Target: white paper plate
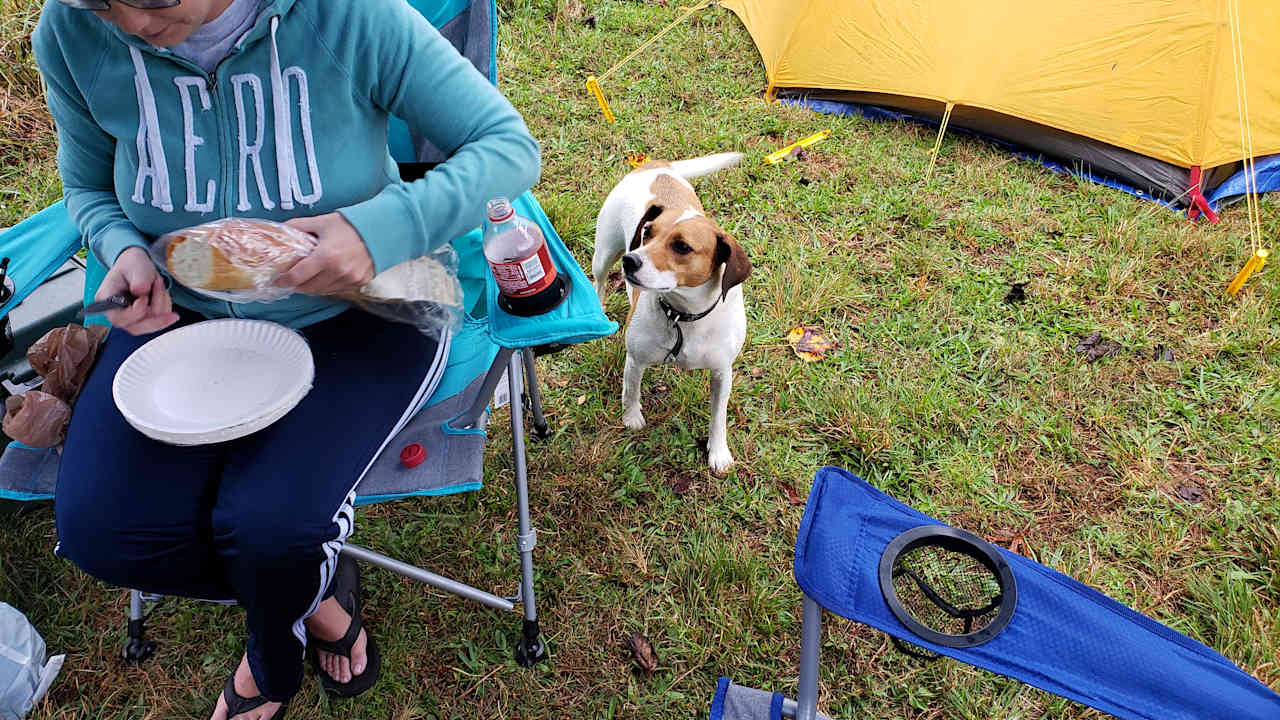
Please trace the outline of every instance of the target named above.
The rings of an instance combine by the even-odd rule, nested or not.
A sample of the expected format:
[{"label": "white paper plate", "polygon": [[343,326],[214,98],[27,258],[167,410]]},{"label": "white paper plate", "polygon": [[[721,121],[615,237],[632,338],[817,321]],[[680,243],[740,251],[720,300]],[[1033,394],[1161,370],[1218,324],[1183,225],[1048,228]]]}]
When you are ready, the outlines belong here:
[{"label": "white paper plate", "polygon": [[314,375],[313,356],[303,336],[281,325],[259,320],[223,319],[200,322],[163,334],[140,347],[119,368],[113,382],[113,399],[125,419],[138,431],[154,439],[177,445],[199,445],[230,440],[261,430],[290,412],[310,390]]}]

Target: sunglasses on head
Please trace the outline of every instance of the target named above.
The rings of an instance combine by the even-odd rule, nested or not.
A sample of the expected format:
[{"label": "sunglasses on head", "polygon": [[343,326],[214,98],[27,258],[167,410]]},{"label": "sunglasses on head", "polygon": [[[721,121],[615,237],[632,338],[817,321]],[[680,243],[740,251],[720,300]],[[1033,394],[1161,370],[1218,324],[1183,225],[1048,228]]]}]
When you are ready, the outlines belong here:
[{"label": "sunglasses on head", "polygon": [[[179,5],[182,0],[115,0],[123,4],[138,9],[147,10],[169,8]],[[58,0],[63,4],[75,9],[95,11],[109,11],[111,0]]]}]

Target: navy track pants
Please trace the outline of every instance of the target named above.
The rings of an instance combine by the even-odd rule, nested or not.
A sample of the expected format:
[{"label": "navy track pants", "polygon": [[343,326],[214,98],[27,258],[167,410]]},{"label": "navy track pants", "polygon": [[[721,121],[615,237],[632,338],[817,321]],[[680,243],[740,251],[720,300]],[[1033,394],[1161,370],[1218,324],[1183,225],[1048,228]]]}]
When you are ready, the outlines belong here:
[{"label": "navy track pants", "polygon": [[[355,485],[387,441],[433,391],[444,368],[447,349],[408,325],[394,324],[353,309],[302,330],[314,355],[315,378],[311,392],[283,419],[255,434],[225,443],[181,448],[151,440],[130,427],[114,405],[110,386],[119,365],[153,335],[136,337],[113,329],[75,407],[62,458],[55,502],[60,555],[107,583],[160,594],[237,602],[246,612],[248,662],[264,697],[277,702],[291,697],[301,684],[305,638],[303,622],[324,598],[343,542],[353,529]],[[185,312],[180,326],[202,319]]]}]

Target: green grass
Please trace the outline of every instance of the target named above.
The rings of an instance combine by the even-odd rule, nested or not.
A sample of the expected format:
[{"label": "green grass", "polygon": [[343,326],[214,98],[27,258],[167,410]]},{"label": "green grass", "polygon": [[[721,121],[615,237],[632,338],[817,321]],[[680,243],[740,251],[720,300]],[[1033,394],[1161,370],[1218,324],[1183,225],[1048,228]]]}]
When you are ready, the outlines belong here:
[{"label": "green grass", "polygon": [[[607,125],[581,87],[586,74],[602,71],[679,14],[674,4],[513,0],[502,3],[501,83],[544,146],[544,172],[536,192],[578,260],[588,264],[598,204],[625,171],[628,152],[673,159],[735,148],[749,154],[743,166],[697,182],[705,206],[745,245],[756,267],[747,289],[749,330],[731,403],[730,445],[739,463],[725,479],[708,474],[698,444],[708,418],[706,375],[655,368],[644,380],[649,427],[633,434],[620,427],[621,336],[591,343],[543,360],[545,401],[557,434],[530,450],[541,607],[554,661],[529,672],[509,659],[516,617],[474,607],[383,572],[369,572],[369,611],[387,659],[379,688],[355,703],[329,703],[308,679],[291,718],[644,718],[705,716],[717,675],[794,695],[801,604],[789,568],[801,508],[787,501],[786,485],[804,494],[817,467],[839,463],[921,510],[991,538],[1022,537],[1028,554],[1214,647],[1280,691],[1280,501],[1276,441],[1280,434],[1280,289],[1270,266],[1234,300],[1221,291],[1248,254],[1243,209],[1229,209],[1221,226],[1197,225],[1116,191],[1066,178],[972,140],[947,137],[932,182],[922,181],[934,132],[918,126],[829,117],[760,102],[764,73],[746,32],[727,10],[704,10],[604,84],[619,122]],[[0,598],[23,607],[69,664],[37,718],[164,718],[201,713],[242,650],[238,610],[168,599],[151,616],[160,656],[140,671],[119,666],[126,597],[52,557],[53,511],[42,505],[0,523]],[[898,654],[881,633],[834,621],[824,643],[823,710],[838,718],[1083,718],[1094,712],[956,663],[919,664]],[[492,432],[483,494],[383,505],[361,512],[358,542],[508,593],[515,564],[509,438],[501,412]],[[45,128],[18,152],[5,136],[0,226],[57,197],[53,145]],[[4,13],[0,74],[30,98],[33,69],[12,40],[31,24],[34,0],[0,0],[18,8]],[[786,331],[800,324],[822,324],[842,345],[822,363],[802,364],[784,343]],[[804,160],[765,168],[763,154],[825,127],[833,134]],[[652,639],[662,665],[652,676],[635,673],[624,645],[637,630]],[[1072,347],[1095,329],[1122,345],[1120,354],[1089,365]],[[1271,199],[1263,205],[1264,233],[1274,238],[1280,222]],[[1206,491],[1199,505],[1179,499],[1176,488],[1192,482]],[[1028,282],[1025,304],[1003,302],[1010,282]],[[1173,349],[1173,362],[1152,360],[1157,345]],[[607,310],[623,317],[626,299],[616,294]]]},{"label": "green grass", "polygon": [[30,35],[37,22],[40,4],[29,0],[0,0],[0,228],[8,227],[57,200],[62,195],[55,164],[56,141],[51,120],[44,105],[40,79],[30,45]]}]

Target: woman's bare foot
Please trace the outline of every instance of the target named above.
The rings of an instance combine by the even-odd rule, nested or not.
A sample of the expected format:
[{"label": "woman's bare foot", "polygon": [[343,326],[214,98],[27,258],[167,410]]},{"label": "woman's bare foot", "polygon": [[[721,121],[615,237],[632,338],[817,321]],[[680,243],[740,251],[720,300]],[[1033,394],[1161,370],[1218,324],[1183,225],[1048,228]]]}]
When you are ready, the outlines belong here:
[{"label": "woman's bare foot", "polygon": [[[335,682],[346,683],[365,671],[367,661],[366,652],[367,638],[363,627],[352,647],[350,659],[336,655],[317,649],[320,666]],[[351,623],[351,617],[332,596],[331,597],[321,603],[316,612],[305,621],[307,629],[318,638],[330,642],[334,642],[344,637]]]},{"label": "woman's bare foot", "polygon": [[[266,720],[274,715],[282,703],[268,702],[251,711],[228,718],[227,713],[227,704],[224,696],[220,694],[211,720]],[[238,695],[244,698],[253,698],[260,694],[249,668],[246,655],[236,670],[234,683],[235,691]]]}]

